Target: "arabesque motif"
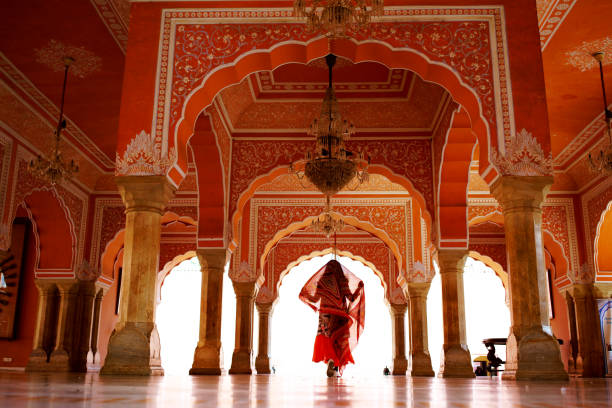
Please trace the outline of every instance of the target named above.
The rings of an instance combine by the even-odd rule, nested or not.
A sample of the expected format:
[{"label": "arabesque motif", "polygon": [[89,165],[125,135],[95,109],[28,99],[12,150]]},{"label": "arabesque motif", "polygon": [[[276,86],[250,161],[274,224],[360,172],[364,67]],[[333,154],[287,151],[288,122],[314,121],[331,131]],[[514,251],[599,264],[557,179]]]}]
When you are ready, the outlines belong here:
[{"label": "arabesque motif", "polygon": [[174,147],[169,151],[168,157],[162,157],[160,145],[155,143],[149,134],[143,130],[133,138],[128,145],[121,158],[117,153],[115,175],[132,175],[136,176],[151,175],[165,175],[167,171],[176,158],[176,151]]},{"label": "arabesque motif", "polygon": [[545,176],[552,175],[552,157],[551,153],[546,154],[537,140],[532,134],[523,128],[514,138],[506,141],[505,150],[505,154],[500,154],[497,150],[493,149],[492,156],[492,162],[498,169],[502,175],[523,176]]}]

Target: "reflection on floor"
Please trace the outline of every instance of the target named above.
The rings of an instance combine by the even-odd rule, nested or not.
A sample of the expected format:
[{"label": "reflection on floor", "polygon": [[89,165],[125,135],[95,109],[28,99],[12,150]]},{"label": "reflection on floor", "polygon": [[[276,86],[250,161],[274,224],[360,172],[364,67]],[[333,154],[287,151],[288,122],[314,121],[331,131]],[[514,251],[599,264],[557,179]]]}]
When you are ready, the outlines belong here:
[{"label": "reflection on floor", "polygon": [[0,373],[0,407],[60,407],[65,408],[99,406],[144,407],[163,407],[178,408],[196,406],[235,407],[310,407],[341,406],[366,407],[535,407],[612,407],[612,379],[575,379],[567,383],[537,383],[507,382],[486,378],[452,380],[402,377],[383,377],[334,379],[320,378],[293,378],[282,376],[160,377],[100,377],[96,374],[77,374],[55,375],[13,373]]}]

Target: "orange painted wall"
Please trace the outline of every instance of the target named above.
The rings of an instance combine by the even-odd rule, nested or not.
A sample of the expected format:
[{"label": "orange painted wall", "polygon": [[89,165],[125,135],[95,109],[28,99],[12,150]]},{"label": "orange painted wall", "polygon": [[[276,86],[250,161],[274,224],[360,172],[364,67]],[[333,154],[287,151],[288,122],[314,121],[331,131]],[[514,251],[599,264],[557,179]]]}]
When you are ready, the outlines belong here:
[{"label": "orange painted wall", "polygon": [[550,321],[553,333],[558,339],[562,339],[564,344],[560,346],[561,348],[561,355],[565,368],[568,369],[568,359],[571,353],[570,344],[570,336],[567,304],[563,295],[555,288],[553,288],[553,300],[554,318]]},{"label": "orange painted wall", "polygon": [[[34,283],[34,272],[36,256],[36,244],[31,226],[29,226],[27,233],[24,261],[23,263],[16,319],[16,334],[13,340],[0,339],[0,367],[24,367],[27,363],[29,355],[32,349],[38,299],[38,291]],[[10,362],[4,361],[5,358],[12,358]],[[24,210],[20,209],[23,213],[18,215],[26,215]]]},{"label": "orange painted wall", "polygon": [[[100,356],[100,361],[102,365],[106,356],[109,338],[119,318],[119,316],[115,314],[115,307],[117,296],[118,274],[118,265],[115,265],[114,276],[114,280],[112,285],[102,300],[99,330],[98,344]],[[122,261],[122,252],[119,256]]]}]

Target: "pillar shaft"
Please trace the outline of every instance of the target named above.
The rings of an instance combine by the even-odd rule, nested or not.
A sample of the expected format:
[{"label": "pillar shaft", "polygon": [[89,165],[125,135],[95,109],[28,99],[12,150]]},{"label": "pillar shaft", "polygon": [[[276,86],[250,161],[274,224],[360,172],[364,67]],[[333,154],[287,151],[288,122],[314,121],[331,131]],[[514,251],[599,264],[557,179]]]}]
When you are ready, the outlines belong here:
[{"label": "pillar shaft", "polygon": [[409,368],[411,376],[425,376],[429,377],[434,376],[428,346],[427,309],[426,304],[427,296],[430,286],[430,282],[424,282],[420,283],[412,282],[407,283],[407,292],[406,296],[409,302],[410,346],[410,361]]},{"label": "pillar shaft", "polygon": [[548,319],[547,291],[547,281],[542,239],[542,212],[541,207],[546,193],[552,181],[552,177],[500,176],[491,187],[491,191],[503,209],[510,294],[510,307],[512,324],[507,344],[507,361],[503,378],[522,380],[565,380],[569,377],[563,366],[558,342],[552,335]]},{"label": "pillar shaft", "polygon": [[158,269],[161,232],[161,218],[168,201],[174,193],[174,189],[168,182],[165,176],[124,176],[115,178],[126,209],[126,218],[123,271],[122,276],[120,318],[110,339],[107,356],[101,374],[122,374],[141,375],[164,374],[161,366],[159,337],[155,323],[155,305],[156,277]]},{"label": "pillar shaft", "polygon": [[200,316],[199,340],[194,353],[194,359],[190,374],[195,375],[201,374],[220,375],[222,368],[221,320],[222,310],[223,275],[228,258],[227,249],[221,248],[219,249],[198,249],[197,254],[200,262],[202,274]]},{"label": "pillar shaft", "polygon": [[577,341],[576,374],[582,377],[601,377],[605,376],[605,371],[601,338],[601,329],[596,301],[593,292],[593,285],[585,283],[576,283],[570,289],[574,300]]},{"label": "pillar shaft", "polygon": [[393,338],[392,347],[392,356],[393,360],[392,365],[392,375],[405,375],[407,370],[408,363],[406,357],[405,325],[405,317],[407,308],[407,304],[390,304],[390,309],[392,317],[392,334]]},{"label": "pillar shaft", "polygon": [[568,290],[565,295],[568,312],[568,321],[570,332],[570,354],[568,358],[568,370],[569,374],[576,374],[576,363],[578,355],[578,350],[576,320],[576,316],[575,311],[574,300]]},{"label": "pillar shaft", "polygon": [[35,282],[39,296],[38,300],[36,324],[33,339],[33,349],[31,353],[27,364],[26,371],[37,371],[47,365],[48,355],[51,351],[46,343],[46,339],[51,338],[49,331],[52,327],[54,312],[53,301],[55,296],[54,292],[56,289],[55,283],[48,281],[37,279]]},{"label": "pillar shaft", "polygon": [[101,288],[97,293],[94,300],[93,312],[91,330],[91,334],[89,348],[87,355],[87,371],[98,371],[100,368],[100,356],[98,350],[99,327],[100,323],[101,304],[105,291]]},{"label": "pillar shaft", "polygon": [[442,302],[444,329],[444,342],[439,377],[475,377],[471,362],[471,358],[466,339],[464,290],[463,279],[463,268],[468,254],[466,250],[440,249],[438,253],[438,261],[440,269],[442,289]]},{"label": "pillar shaft", "polygon": [[270,359],[270,321],[273,303],[256,303],[256,307],[258,312],[259,318],[258,349],[258,354],[255,361],[255,367],[258,374],[271,374]]},{"label": "pillar shaft", "polygon": [[251,361],[252,354],[253,310],[254,301],[258,286],[256,282],[240,282],[232,281],[236,295],[236,319],[235,342],[235,347],[232,358],[232,363],[229,374],[252,374]]}]

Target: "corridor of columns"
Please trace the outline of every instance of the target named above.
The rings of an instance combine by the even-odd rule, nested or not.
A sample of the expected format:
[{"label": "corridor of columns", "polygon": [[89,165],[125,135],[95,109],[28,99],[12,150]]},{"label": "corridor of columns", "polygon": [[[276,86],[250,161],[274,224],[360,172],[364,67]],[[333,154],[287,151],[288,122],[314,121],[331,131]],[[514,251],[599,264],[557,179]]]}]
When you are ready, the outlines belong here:
[{"label": "corridor of columns", "polygon": [[[595,0],[475,0],[367,2],[368,7],[305,5],[310,1],[239,2],[98,0],[90,2],[37,0],[0,5],[6,20],[0,40],[0,369],[0,406],[36,405],[37,398],[68,402],[65,389],[74,383],[85,401],[131,402],[192,405],[204,398],[220,405],[286,405],[296,399],[368,405],[373,397],[400,405],[464,403],[477,406],[476,393],[493,405],[610,405],[612,361],[612,183],[610,157],[612,114],[605,95],[612,61],[609,34],[612,6]],[[311,361],[321,337],[356,358],[345,370]],[[325,304],[332,265],[341,303]],[[331,264],[326,282],[316,271]],[[143,394],[126,398],[126,385]],[[365,13],[351,25],[342,19]],[[318,275],[316,290],[305,284]],[[50,389],[33,392],[44,381]]]}]

